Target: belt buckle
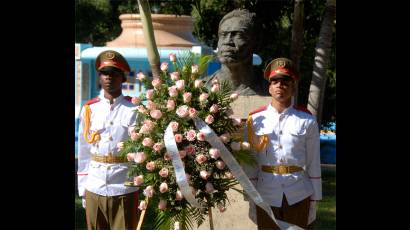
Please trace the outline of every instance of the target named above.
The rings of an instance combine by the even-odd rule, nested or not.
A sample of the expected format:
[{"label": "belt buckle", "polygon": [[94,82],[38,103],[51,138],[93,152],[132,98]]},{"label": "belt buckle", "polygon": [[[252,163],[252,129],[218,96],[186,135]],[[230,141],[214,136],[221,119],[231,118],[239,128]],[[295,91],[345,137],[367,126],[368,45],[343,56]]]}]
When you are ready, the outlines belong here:
[{"label": "belt buckle", "polygon": [[280,165],[279,164],[278,169],[279,174],[283,174],[287,173],[287,167],[282,165]]}]

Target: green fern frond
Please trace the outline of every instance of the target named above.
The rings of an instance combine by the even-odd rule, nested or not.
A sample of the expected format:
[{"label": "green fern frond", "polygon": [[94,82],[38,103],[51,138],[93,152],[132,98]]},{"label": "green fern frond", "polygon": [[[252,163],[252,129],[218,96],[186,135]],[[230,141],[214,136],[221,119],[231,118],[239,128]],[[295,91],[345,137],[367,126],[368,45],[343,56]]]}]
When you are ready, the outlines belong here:
[{"label": "green fern frond", "polygon": [[205,72],[210,61],[211,61],[216,57],[213,55],[204,55],[202,56],[201,56],[198,63],[199,69],[198,75],[200,76]]},{"label": "green fern frond", "polygon": [[172,226],[172,224],[171,220],[172,216],[170,212],[162,211],[158,211],[154,221],[154,230],[170,230]]},{"label": "green fern frond", "polygon": [[234,151],[233,154],[234,158],[236,159],[238,163],[242,165],[246,165],[253,166],[253,167],[257,166],[257,162],[255,156],[248,150],[240,150],[238,151]]}]

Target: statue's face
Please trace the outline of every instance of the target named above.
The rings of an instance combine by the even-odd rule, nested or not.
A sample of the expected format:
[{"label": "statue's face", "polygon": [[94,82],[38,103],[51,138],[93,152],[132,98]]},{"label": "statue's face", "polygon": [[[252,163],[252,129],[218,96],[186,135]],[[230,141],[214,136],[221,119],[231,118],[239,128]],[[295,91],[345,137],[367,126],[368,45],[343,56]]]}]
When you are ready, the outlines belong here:
[{"label": "statue's face", "polygon": [[241,62],[248,58],[252,56],[253,43],[251,39],[251,35],[247,32],[245,25],[241,19],[237,17],[233,17],[228,19],[220,26],[218,34],[219,39],[218,42],[218,55],[219,61],[223,64],[233,64]]}]

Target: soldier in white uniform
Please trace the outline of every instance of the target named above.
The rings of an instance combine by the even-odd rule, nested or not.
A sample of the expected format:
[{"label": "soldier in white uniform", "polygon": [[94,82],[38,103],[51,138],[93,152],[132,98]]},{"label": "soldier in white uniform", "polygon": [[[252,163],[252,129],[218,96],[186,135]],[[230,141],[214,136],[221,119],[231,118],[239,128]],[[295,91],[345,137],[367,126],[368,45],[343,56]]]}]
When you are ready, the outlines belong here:
[{"label": "soldier in white uniform", "polygon": [[135,106],[131,103],[130,98],[122,96],[122,83],[126,81],[125,74],[130,71],[127,61],[117,52],[110,50],[100,53],[96,60],[96,68],[98,72],[102,89],[101,94],[84,105],[81,112],[79,131],[78,170],[78,186],[79,194],[83,199],[83,205],[86,209],[86,213],[88,229],[136,229],[138,196],[137,188],[124,186],[124,183],[127,179],[127,160],[118,156],[118,143],[129,138],[129,128],[135,124]]},{"label": "soldier in white uniform", "polygon": [[[270,82],[269,91],[272,97],[271,103],[250,113],[247,122],[247,127],[245,131],[246,138],[251,145],[252,151],[258,161],[258,167],[253,168],[245,167],[245,171],[261,195],[264,201],[271,205],[275,218],[294,224],[306,229],[311,227],[316,215],[316,201],[322,200],[322,193],[320,159],[320,143],[318,125],[315,118],[305,109],[299,109],[292,105],[292,96],[295,90],[295,82],[299,79],[294,71],[291,60],[284,58],[277,58],[269,63],[264,73],[264,78]],[[257,220],[258,230],[273,229],[279,229],[265,212],[256,206],[251,202],[249,215],[253,221]]]}]

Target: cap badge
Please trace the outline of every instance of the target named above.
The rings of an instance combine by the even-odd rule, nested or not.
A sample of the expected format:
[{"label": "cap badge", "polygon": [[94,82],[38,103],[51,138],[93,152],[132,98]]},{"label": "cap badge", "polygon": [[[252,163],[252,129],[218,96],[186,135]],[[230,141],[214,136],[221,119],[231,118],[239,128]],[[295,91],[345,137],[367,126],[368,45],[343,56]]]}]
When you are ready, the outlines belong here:
[{"label": "cap badge", "polygon": [[280,67],[284,67],[286,65],[285,61],[281,60],[278,60],[278,66]]},{"label": "cap badge", "polygon": [[114,59],[115,58],[115,54],[112,52],[107,52],[105,56],[106,56],[107,59]]}]

